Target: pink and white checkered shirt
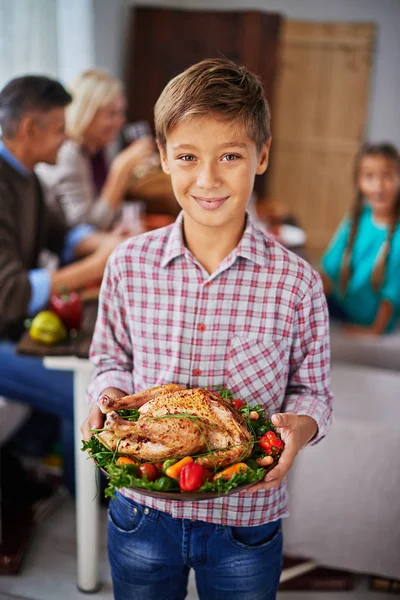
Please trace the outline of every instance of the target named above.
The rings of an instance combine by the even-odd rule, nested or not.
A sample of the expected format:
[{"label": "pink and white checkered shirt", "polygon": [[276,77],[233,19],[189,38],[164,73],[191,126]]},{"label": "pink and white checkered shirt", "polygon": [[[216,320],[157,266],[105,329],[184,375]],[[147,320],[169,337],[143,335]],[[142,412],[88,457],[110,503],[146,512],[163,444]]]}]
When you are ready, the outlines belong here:
[{"label": "pink and white checkered shirt", "polygon": [[[305,262],[263,234],[248,216],[246,228],[240,243],[212,275],[208,274],[183,243],[181,214],[173,225],[130,239],[117,248],[108,262],[100,294],[98,317],[90,353],[95,370],[88,392],[90,402],[95,401],[107,387],[116,387],[128,394],[157,385],[174,382],[195,387],[227,387],[239,398],[264,405],[268,413],[287,411],[314,417],[319,429],[313,444],[323,437],[330,425],[332,397],[329,388],[329,337],[327,309],[319,275]],[[249,494],[240,493],[213,500],[190,502],[158,500],[127,489],[122,493],[138,502],[180,518],[194,519],[237,526],[253,526],[288,516],[286,479],[278,488]]]}]

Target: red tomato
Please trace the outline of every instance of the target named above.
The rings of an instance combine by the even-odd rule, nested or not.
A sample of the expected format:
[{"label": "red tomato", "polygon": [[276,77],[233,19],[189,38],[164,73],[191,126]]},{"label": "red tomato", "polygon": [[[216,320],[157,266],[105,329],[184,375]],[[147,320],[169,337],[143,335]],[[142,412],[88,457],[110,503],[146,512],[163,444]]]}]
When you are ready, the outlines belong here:
[{"label": "red tomato", "polygon": [[159,476],[163,475],[163,462],[157,462],[153,464],[156,468]]},{"label": "red tomato", "polygon": [[238,399],[233,399],[232,402],[235,408],[238,410],[244,406],[245,406],[246,402],[244,400]]},{"label": "red tomato", "polygon": [[139,466],[139,470],[142,476],[146,476],[147,480],[149,481],[153,481],[159,477],[159,473],[156,466],[154,464],[150,463],[144,463]]}]

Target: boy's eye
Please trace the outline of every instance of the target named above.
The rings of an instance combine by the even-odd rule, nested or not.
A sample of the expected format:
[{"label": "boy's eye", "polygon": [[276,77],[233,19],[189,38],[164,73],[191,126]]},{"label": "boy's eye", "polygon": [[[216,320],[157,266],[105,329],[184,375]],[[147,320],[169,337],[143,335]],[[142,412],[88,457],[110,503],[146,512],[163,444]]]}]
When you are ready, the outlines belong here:
[{"label": "boy's eye", "polygon": [[234,154],[227,154],[223,156],[223,160],[228,161],[226,162],[231,162],[241,157],[238,156],[240,155]]},{"label": "boy's eye", "polygon": [[185,162],[191,162],[196,159],[195,158],[193,155],[188,154],[186,155],[185,155],[178,157],[179,159]]}]

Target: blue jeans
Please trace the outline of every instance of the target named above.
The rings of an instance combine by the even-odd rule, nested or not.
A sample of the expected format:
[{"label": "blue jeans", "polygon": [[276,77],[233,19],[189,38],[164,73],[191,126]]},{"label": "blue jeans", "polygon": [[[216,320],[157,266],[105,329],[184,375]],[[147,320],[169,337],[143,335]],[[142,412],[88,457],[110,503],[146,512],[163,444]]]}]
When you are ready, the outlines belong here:
[{"label": "blue jeans", "polygon": [[74,492],[74,439],[73,416],[73,377],[71,372],[46,370],[40,358],[22,356],[15,353],[15,345],[7,341],[0,341],[0,395],[12,400],[17,400],[44,412],[57,416],[61,420],[61,425],[64,460],[64,479],[69,491]]},{"label": "blue jeans", "polygon": [[167,514],[141,505],[117,493],[117,498],[111,500],[109,507],[108,534],[108,551],[111,568],[115,600],[182,600],[186,597],[189,569],[194,568],[197,588],[200,600],[275,600],[282,564],[282,536],[280,520],[255,527],[232,527],[185,519],[176,519]]}]

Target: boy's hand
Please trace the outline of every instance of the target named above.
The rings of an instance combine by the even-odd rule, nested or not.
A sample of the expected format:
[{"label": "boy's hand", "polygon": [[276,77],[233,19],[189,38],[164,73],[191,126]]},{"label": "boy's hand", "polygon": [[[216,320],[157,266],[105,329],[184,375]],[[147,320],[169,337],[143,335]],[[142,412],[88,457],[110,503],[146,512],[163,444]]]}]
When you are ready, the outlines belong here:
[{"label": "boy's hand", "polygon": [[312,418],[308,416],[291,413],[278,413],[273,415],[271,419],[273,424],[277,429],[280,434],[285,446],[276,466],[270,471],[267,474],[262,481],[249,488],[245,493],[253,493],[260,490],[273,488],[279,486],[289,471],[298,452],[316,434],[318,429],[316,421]]},{"label": "boy's hand", "polygon": [[[81,425],[80,430],[82,434],[82,438],[84,441],[88,441],[92,435],[92,430],[99,429],[103,428],[105,417],[106,416],[100,409],[96,401],[91,406],[87,417]],[[120,389],[110,387],[105,389],[101,395],[107,395],[113,398],[119,398],[128,394]]]},{"label": "boy's hand", "polygon": [[93,403],[90,408],[89,414],[82,424],[80,430],[82,434],[82,438],[84,441],[88,441],[92,435],[92,430],[96,429],[100,429],[103,427],[105,415],[101,411],[97,404]]}]

